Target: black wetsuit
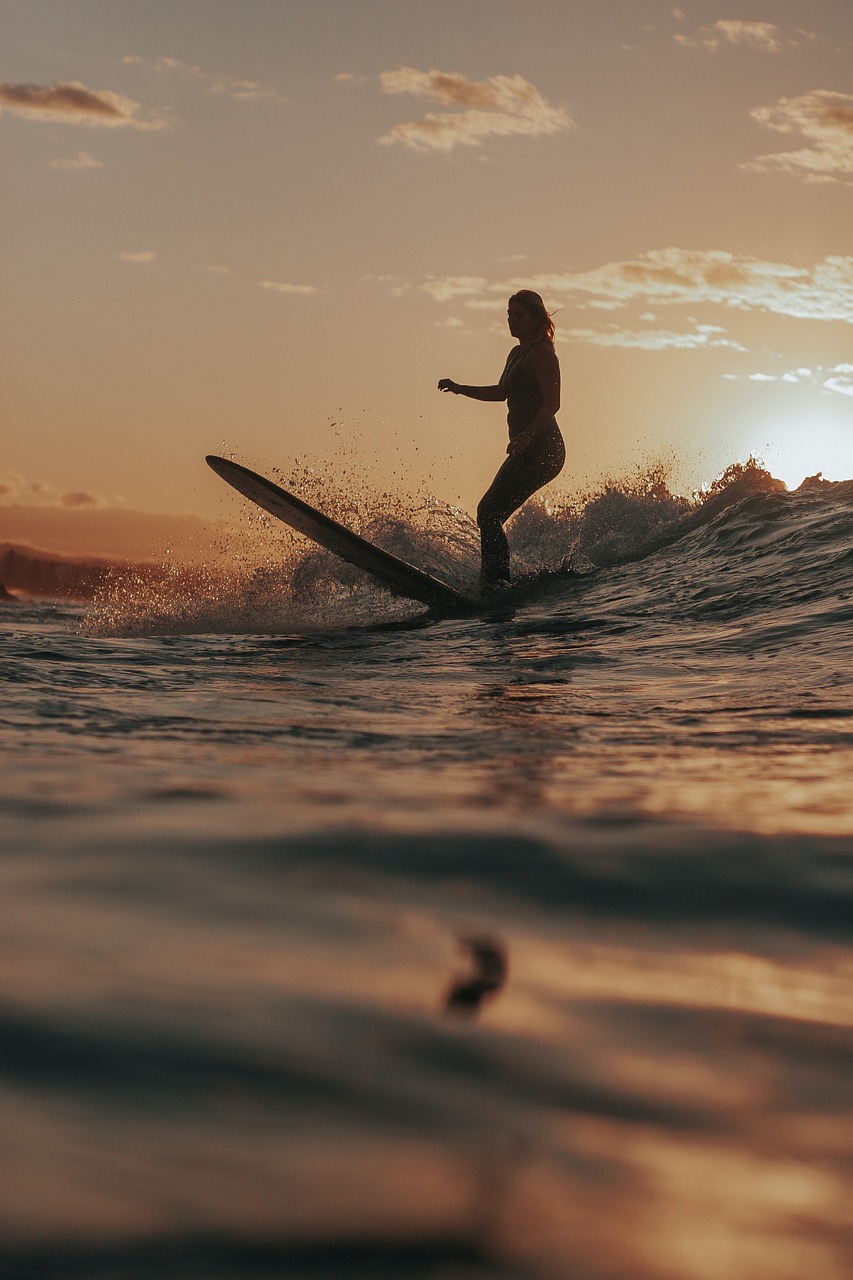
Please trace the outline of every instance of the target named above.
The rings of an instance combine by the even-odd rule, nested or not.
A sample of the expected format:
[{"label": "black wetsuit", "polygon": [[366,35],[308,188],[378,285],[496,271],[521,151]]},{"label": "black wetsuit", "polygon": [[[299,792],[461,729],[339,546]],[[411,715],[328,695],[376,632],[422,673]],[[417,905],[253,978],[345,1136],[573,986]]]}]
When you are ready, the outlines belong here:
[{"label": "black wetsuit", "polygon": [[[481,581],[484,585],[509,579],[509,545],[502,525],[530,496],[559,474],[565,462],[565,445],[556,420],[552,419],[546,426],[538,431],[527,446],[504,462],[477,508],[477,520],[481,533],[482,558]],[[509,436],[510,440],[527,429],[542,407],[544,400],[537,378],[524,366],[527,352],[518,348],[511,352],[500,381],[507,394]]]}]

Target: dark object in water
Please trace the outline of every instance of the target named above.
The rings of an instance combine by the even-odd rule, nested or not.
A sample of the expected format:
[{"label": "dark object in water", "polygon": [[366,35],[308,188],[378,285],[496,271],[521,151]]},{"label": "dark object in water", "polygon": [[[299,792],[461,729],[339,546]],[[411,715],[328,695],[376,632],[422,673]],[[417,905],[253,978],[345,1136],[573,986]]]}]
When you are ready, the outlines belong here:
[{"label": "dark object in water", "polygon": [[508,962],[505,948],[499,940],[486,938],[459,937],[460,947],[469,954],[474,966],[473,973],[454,979],[444,999],[444,1009],[449,1012],[457,1012],[473,1016],[478,1013],[484,1000],[495,997],[504,986],[508,972]]}]

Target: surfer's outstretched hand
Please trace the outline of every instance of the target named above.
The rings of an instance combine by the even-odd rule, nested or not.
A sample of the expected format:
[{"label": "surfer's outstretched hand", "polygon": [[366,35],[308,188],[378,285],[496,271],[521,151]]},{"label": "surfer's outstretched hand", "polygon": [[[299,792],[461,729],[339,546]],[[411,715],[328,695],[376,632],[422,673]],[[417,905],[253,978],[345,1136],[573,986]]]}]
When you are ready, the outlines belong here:
[{"label": "surfer's outstretched hand", "polygon": [[440,391],[458,393],[458,384],[448,378],[441,378],[438,383],[437,386]]}]

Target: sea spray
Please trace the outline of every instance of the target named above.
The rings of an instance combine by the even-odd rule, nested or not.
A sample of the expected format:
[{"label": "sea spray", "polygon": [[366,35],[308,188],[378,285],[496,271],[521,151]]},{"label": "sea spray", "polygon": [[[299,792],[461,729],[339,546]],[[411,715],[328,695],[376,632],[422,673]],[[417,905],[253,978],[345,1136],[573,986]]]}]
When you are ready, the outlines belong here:
[{"label": "sea spray", "polygon": [[[393,597],[363,573],[317,547],[253,505],[242,504],[240,524],[220,527],[205,559],[191,564],[176,558],[139,566],[103,564],[80,572],[94,607],[85,624],[97,634],[284,633],[349,627],[412,617],[421,607]],[[534,581],[572,569],[586,572],[642,558],[684,536],[750,496],[784,493],[785,486],[770,475],[757,459],[731,464],[709,487],[686,496],[671,491],[669,464],[655,463],[577,495],[536,495],[507,523],[515,578]],[[475,585],[478,566],[478,531],[472,516],[431,496],[377,493],[353,485],[340,489],[329,477],[304,466],[286,475],[273,472],[289,489],[381,547],[465,591]],[[842,498],[846,487],[812,478],[801,491]]]}]

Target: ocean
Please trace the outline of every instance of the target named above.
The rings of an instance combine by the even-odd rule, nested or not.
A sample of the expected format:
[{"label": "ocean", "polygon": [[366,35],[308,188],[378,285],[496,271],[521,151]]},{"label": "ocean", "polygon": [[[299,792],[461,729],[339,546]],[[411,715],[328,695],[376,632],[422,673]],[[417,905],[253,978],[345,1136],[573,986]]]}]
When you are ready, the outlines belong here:
[{"label": "ocean", "polygon": [[[438,617],[397,599],[252,511],[241,534],[194,569],[107,575],[89,601],[27,596],[0,606],[3,687],[0,858],[0,1274],[12,1280],[309,1280],[812,1280],[844,1280],[852,1274],[853,1182],[853,484],[813,480],[789,494],[757,467],[744,467],[689,504],[657,480],[606,488],[585,503],[557,510],[534,500],[510,527],[519,584],[472,617]],[[467,515],[433,503],[390,513],[341,511],[384,546],[464,589],[476,578],[476,531]]]}]

